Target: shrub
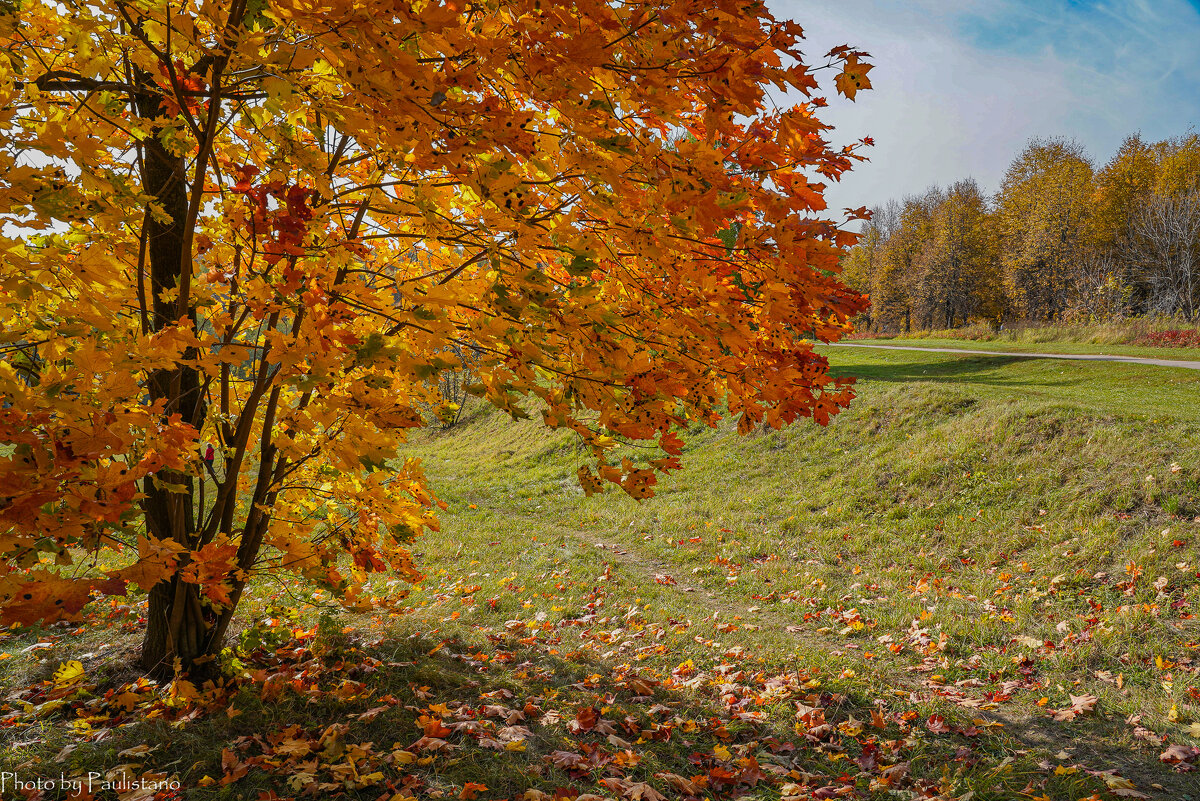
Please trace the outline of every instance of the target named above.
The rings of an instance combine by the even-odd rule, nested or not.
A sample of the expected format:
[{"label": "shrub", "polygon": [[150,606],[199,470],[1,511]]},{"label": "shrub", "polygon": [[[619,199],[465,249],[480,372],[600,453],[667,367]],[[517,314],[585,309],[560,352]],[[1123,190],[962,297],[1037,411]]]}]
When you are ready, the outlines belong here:
[{"label": "shrub", "polygon": [[1168,330],[1146,332],[1135,339],[1132,344],[1153,347],[1200,347],[1200,329],[1166,329]]}]

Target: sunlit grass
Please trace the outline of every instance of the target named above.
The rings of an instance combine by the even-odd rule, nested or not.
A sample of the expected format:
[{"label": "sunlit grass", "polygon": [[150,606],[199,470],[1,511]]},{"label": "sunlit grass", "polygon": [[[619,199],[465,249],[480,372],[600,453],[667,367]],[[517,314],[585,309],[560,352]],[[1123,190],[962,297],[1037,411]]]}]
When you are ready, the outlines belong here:
[{"label": "sunlit grass", "polygon": [[[318,631],[310,646],[327,661],[341,653],[368,654],[385,665],[370,674],[370,697],[270,700],[248,690],[235,700],[236,716],[210,715],[177,730],[151,720],[120,728],[111,738],[77,750],[70,763],[78,769],[111,765],[120,748],[174,737],[155,762],[195,781],[220,778],[222,753],[235,739],[299,724],[313,732],[370,708],[382,695],[405,699],[393,711],[350,729],[355,741],[405,745],[418,736],[411,693],[426,685],[435,699],[477,703],[481,692],[544,693],[516,665],[544,665],[557,687],[608,674],[622,663],[664,673],[690,658],[706,668],[726,660],[767,672],[803,670],[837,698],[837,720],[868,718],[877,701],[917,716],[905,753],[915,773],[944,783],[946,797],[1013,798],[1029,783],[1053,799],[1085,799],[1104,785],[1081,769],[1119,769],[1145,791],[1158,782],[1170,798],[1186,799],[1190,785],[1157,761],[1162,745],[1136,737],[1128,718],[1172,743],[1194,744],[1197,627],[1188,612],[1200,606],[1195,546],[1200,530],[1200,441],[1190,376],[1164,369],[1084,365],[1068,374],[1038,362],[846,350],[831,354],[838,371],[860,376],[859,399],[826,430],[810,424],[738,437],[729,424],[690,431],[683,470],[660,479],[655,499],[637,503],[617,492],[584,499],[573,473],[587,457],[570,435],[471,406],[456,429],[421,434],[404,454],[421,458],[445,510],[441,529],[414,544],[426,580],[413,590],[406,614],[348,615],[313,606],[320,598],[304,587],[259,583],[231,645],[235,671],[261,670],[235,650],[299,628]],[[136,604],[91,633],[31,631],[4,642],[3,679],[10,688],[48,679],[62,661],[79,658],[117,683],[136,646]],[[547,749],[570,745],[552,726],[521,755],[472,750],[421,769],[429,788],[453,797],[469,781],[488,785],[495,799],[570,780],[546,768]],[[25,731],[3,765],[50,759],[71,741],[61,726]],[[979,730],[969,764],[954,761],[957,740],[919,735],[930,715]],[[251,798],[280,786],[279,779],[256,774],[226,787],[195,789],[198,798]],[[645,745],[645,774],[685,769],[688,751],[675,742]],[[1067,723],[1048,714],[1086,693],[1099,697],[1095,713]],[[765,707],[772,730],[791,737],[795,711],[788,703]],[[512,659],[483,673],[460,660],[475,653],[482,664],[504,650]],[[598,599],[596,622],[586,629],[558,624],[585,614]],[[678,702],[700,717],[711,699],[680,696]],[[797,757],[821,771],[842,769],[816,753]],[[127,659],[105,662],[95,651],[106,642]],[[545,628],[543,639],[521,646],[519,638]],[[41,639],[56,640],[44,650],[23,650]]]}]

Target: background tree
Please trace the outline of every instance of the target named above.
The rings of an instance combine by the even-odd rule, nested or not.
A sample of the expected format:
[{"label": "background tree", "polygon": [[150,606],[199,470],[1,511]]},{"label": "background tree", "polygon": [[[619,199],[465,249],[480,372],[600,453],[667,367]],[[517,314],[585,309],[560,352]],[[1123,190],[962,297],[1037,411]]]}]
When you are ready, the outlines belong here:
[{"label": "background tree", "polygon": [[[846,251],[843,257],[843,280],[848,287],[872,297],[872,305],[860,315],[857,321],[858,327],[873,327],[876,321],[875,309],[886,307],[888,300],[884,288],[878,285],[884,246],[890,237],[897,223],[899,214],[899,204],[890,200],[887,204],[873,208],[869,219],[863,224],[857,243]],[[873,296],[878,292],[882,300],[875,300]]]},{"label": "background tree", "polygon": [[[636,498],[651,494],[656,472],[678,466],[678,429],[697,419],[714,424],[724,401],[744,431],[810,416],[824,423],[852,398],[798,332],[835,340],[864,302],[837,279],[840,252],[855,238],[823,216],[822,187],[852,166],[855,145],[835,149],[825,140],[813,70],[801,60],[799,26],[775,20],[757,0],[553,4],[534,0],[467,3],[246,3],[26,2],[0,15],[0,300],[8,356],[0,365],[0,547],[9,568],[0,579],[0,621],[25,623],[73,616],[97,593],[122,594],[133,584],[150,592],[142,664],[159,674],[211,664],[247,584],[262,571],[292,569],[358,605],[371,602],[370,574],[419,577],[405,544],[436,522],[419,463],[390,461],[427,407],[440,407],[437,376],[463,366],[451,346],[472,347],[479,395],[516,417],[540,413],[546,425],[577,431],[593,455],[579,476],[589,494],[611,481]],[[826,59],[848,96],[869,85],[861,53],[838,47]],[[612,464],[606,456],[615,435],[658,443],[660,457]],[[782,112],[764,101],[769,83],[809,99]],[[733,245],[718,236],[738,224]]]},{"label": "background tree", "polygon": [[1032,142],[1011,164],[1000,192],[989,201],[972,180],[958,182],[945,191],[933,187],[922,196],[878,206],[860,241],[845,257],[845,278],[853,287],[871,292],[872,310],[858,324],[883,331],[951,327],[977,319],[998,323],[1006,319],[1067,322],[1116,319],[1135,314],[1193,315],[1194,197],[1200,186],[1200,136],[1190,135],[1150,143],[1132,134],[1100,171],[1091,176],[1090,160],[1077,144],[1058,140]]},{"label": "background tree", "polygon": [[1089,158],[1078,143],[1060,139],[1032,141],[1007,170],[996,203],[999,229],[1001,233],[1001,259],[1007,292],[1015,311],[1028,320],[1057,321],[1068,306],[1072,286],[1087,248],[1086,234],[1091,206],[1093,170]]},{"label": "background tree", "polygon": [[1158,143],[1159,163],[1153,190],[1155,194],[1161,197],[1175,197],[1186,194],[1200,188],[1200,134],[1194,133]]},{"label": "background tree", "polygon": [[1095,175],[1092,211],[1089,218],[1093,248],[1101,252],[1110,252],[1116,249],[1125,232],[1130,217],[1138,207],[1154,190],[1159,169],[1160,154],[1154,144],[1144,142],[1137,133],[1124,139],[1116,154]]},{"label": "background tree", "polygon": [[930,210],[928,238],[919,260],[919,269],[915,292],[915,304],[919,318],[924,326],[950,328],[978,313],[996,316],[1000,290],[997,272],[993,268],[994,252],[987,215],[987,201],[974,180],[967,179],[956,183],[947,190],[926,195]]},{"label": "background tree", "polygon": [[455,368],[443,370],[438,374],[438,393],[444,404],[435,411],[443,429],[447,430],[454,427],[461,419],[471,396],[469,389],[478,383],[478,377],[473,370],[477,355],[474,348],[457,343],[452,343],[449,349],[457,363]]},{"label": "background tree", "polygon": [[895,213],[893,228],[880,250],[878,269],[871,296],[876,318],[881,326],[888,330],[909,330],[912,326],[916,300],[917,285],[921,268],[921,260],[932,231],[933,211],[940,200],[940,191],[933,187],[923,195],[906,197]]},{"label": "background tree", "polygon": [[[886,237],[878,222],[879,210],[873,209],[871,219],[864,223],[860,231],[857,244],[845,252],[842,263],[842,278],[848,287],[860,292],[869,293],[871,289],[871,281],[877,262],[879,250]],[[869,310],[863,314],[870,314]]]},{"label": "background tree", "polygon": [[1195,320],[1200,312],[1200,188],[1187,193],[1164,197],[1156,194],[1147,197],[1133,214],[1129,224],[1123,255],[1125,262],[1133,267],[1132,273],[1146,286],[1145,301],[1147,310],[1163,314],[1179,314],[1189,321]]}]

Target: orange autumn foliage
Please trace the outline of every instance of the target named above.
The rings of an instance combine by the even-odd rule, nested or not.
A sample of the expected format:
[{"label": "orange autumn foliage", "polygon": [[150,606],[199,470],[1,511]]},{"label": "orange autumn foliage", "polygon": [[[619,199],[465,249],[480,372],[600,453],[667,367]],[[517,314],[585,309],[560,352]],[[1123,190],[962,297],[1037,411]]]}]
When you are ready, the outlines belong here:
[{"label": "orange autumn foliage", "polygon": [[[714,424],[725,401],[743,431],[811,416],[823,424],[852,398],[812,345],[837,339],[866,301],[838,281],[838,256],[855,238],[827,216],[821,190],[853,165],[860,143],[836,149],[825,138],[814,70],[800,54],[801,28],[749,0],[416,2],[195,2],[158,6],[110,0],[81,6],[27,0],[0,16],[0,310],[5,325],[0,378],[0,547],[9,569],[0,579],[2,621],[26,623],[74,615],[89,592],[122,593],[131,582],[151,592],[144,660],[148,668],[192,667],[216,652],[247,582],[264,570],[292,570],[361,605],[367,575],[384,570],[410,582],[420,576],[405,545],[437,520],[419,463],[399,459],[406,434],[444,410],[436,378],[472,354],[476,393],[516,417],[539,414],[547,426],[573,429],[592,450],[579,478],[590,493],[611,482],[636,498],[650,495],[656,474],[679,466],[680,432],[696,419]],[[842,47],[825,57],[845,95],[867,87],[865,54]],[[614,436],[658,442],[663,455],[639,464],[605,460]],[[766,97],[768,88],[790,91],[800,104],[780,110]],[[84,569],[102,551],[104,569]]]}]

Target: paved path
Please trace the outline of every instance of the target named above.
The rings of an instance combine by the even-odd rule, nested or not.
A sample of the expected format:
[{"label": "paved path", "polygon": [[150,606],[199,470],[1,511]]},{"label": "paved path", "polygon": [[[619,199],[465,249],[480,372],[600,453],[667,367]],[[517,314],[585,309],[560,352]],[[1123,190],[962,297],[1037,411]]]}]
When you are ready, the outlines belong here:
[{"label": "paved path", "polygon": [[914,351],[985,355],[1011,357],[1120,362],[1200,370],[1200,361],[1175,360],[1145,357],[1096,354],[1068,354],[994,351],[888,345],[882,345],[855,343],[826,343],[836,347],[851,347]]}]

